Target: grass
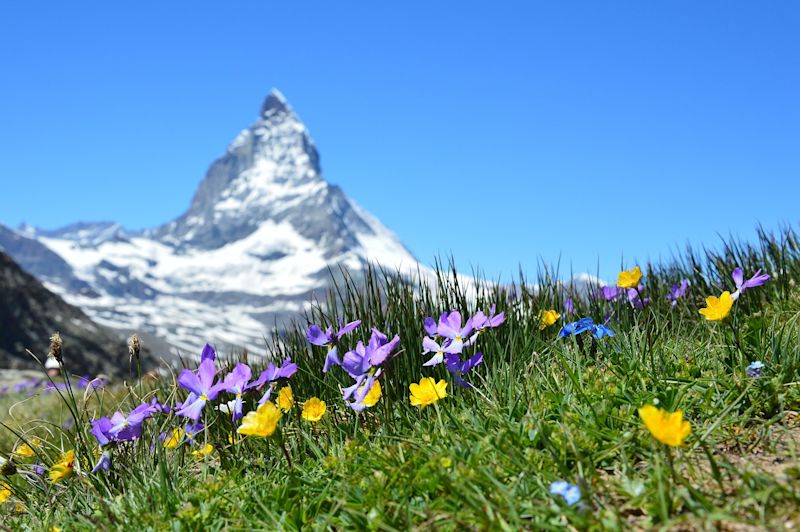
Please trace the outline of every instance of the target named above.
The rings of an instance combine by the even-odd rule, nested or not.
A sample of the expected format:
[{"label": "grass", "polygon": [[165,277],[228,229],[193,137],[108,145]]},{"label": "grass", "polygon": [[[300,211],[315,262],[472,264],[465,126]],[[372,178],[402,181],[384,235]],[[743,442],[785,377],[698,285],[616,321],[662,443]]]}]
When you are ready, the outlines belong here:
[{"label": "grass", "polygon": [[[109,474],[89,474],[96,457],[88,420],[118,409],[127,411],[156,394],[166,404],[186,398],[173,376],[64,400],[57,395],[0,398],[0,415],[6,429],[0,435],[0,447],[7,457],[20,439],[34,434],[47,440],[34,458],[16,460],[18,474],[5,478],[14,494],[0,509],[0,523],[8,529],[252,530],[405,529],[461,530],[695,528],[747,526],[762,530],[800,521],[800,385],[800,244],[791,227],[774,234],[762,230],[753,246],[730,240],[719,250],[689,251],[671,263],[645,266],[644,294],[653,301],[643,309],[632,309],[626,300],[609,303],[589,299],[556,282],[558,271],[543,271],[535,284],[521,278],[510,286],[468,282],[440,264],[434,279],[421,282],[371,269],[362,280],[340,273],[336,287],[295,326],[267,343],[266,354],[276,361],[290,355],[300,368],[290,383],[299,404],[314,395],[326,401],[329,410],[317,425],[301,420],[299,405],[285,414],[272,438],[228,442],[235,427],[229,417],[207,407],[200,442],[214,444],[215,451],[200,461],[190,454],[200,445],[163,449],[158,436],[185,421],[173,415],[157,415],[146,421],[142,439],[115,447]],[[410,405],[408,385],[426,376],[451,380],[444,367],[422,368],[422,318],[454,309],[470,314],[496,303],[507,322],[478,338],[485,362],[469,376],[476,390],[447,389],[448,396],[422,411]],[[358,415],[344,405],[338,387],[352,384],[340,367],[321,373],[325,350],[310,346],[304,337],[308,323],[335,323],[362,318],[363,327],[345,337],[344,348],[352,348],[373,326],[401,337],[401,353],[382,376],[383,398],[373,407]],[[707,296],[731,288],[730,273],[738,264],[749,277],[760,267],[774,278],[766,285],[746,291],[723,322],[706,322],[697,312]],[[693,429],[682,448],[669,448],[654,439],[640,421],[636,410],[647,403],[683,412]],[[556,338],[564,319],[563,298],[572,295],[578,316],[607,322],[617,335],[594,343]],[[52,465],[60,451],[76,449],[79,473],[55,485],[31,472],[34,462]],[[555,479],[578,484],[583,495],[580,505],[569,506],[548,491]],[[665,298],[670,286],[683,278],[691,279],[690,293],[673,310]],[[538,312],[552,307],[563,316],[555,326],[539,330]],[[762,378],[746,377],[744,368],[755,359],[766,363]],[[219,361],[227,372],[237,361],[255,358],[243,352]],[[255,407],[256,396],[245,398],[245,412]],[[71,415],[77,422],[66,430],[60,424]]]}]

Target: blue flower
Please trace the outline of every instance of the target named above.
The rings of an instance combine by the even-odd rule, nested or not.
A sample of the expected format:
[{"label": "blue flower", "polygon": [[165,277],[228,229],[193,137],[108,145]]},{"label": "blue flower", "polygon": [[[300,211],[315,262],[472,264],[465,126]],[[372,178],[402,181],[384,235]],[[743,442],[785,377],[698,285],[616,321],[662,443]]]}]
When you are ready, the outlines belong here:
[{"label": "blue flower", "polygon": [[567,504],[571,506],[574,505],[580,501],[582,496],[580,490],[577,486],[564,481],[555,481],[550,486],[550,494],[562,496]]},{"label": "blue flower", "polygon": [[762,371],[765,366],[762,361],[754,361],[746,367],[746,376],[753,378],[757,378],[762,375]]},{"label": "blue flower", "polygon": [[562,338],[580,334],[586,331],[591,331],[595,339],[600,339],[606,336],[614,337],[615,335],[611,329],[605,325],[601,324],[595,324],[591,318],[584,318],[577,321],[564,325],[558,336]]}]

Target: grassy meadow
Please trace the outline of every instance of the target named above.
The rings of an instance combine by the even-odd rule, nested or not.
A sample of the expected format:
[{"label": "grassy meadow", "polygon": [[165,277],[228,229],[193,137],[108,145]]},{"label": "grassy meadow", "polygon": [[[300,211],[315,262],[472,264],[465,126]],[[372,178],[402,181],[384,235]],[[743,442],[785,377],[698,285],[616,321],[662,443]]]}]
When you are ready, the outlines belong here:
[{"label": "grassy meadow", "polygon": [[[800,523],[800,239],[790,227],[775,233],[762,232],[755,243],[729,241],[716,250],[690,250],[670,263],[642,265],[643,276],[634,288],[611,298],[556,282],[560,272],[543,270],[537,279],[519,278],[510,285],[466,282],[446,265],[437,268],[435,278],[407,279],[372,270],[363,278],[345,279],[286,333],[266,340],[264,353],[219,353],[214,363],[218,383],[239,363],[249,364],[254,380],[272,359],[277,366],[289,356],[298,369],[290,377],[273,380],[273,418],[255,418],[265,388],[242,392],[243,419],[233,420],[228,403],[236,394],[224,391],[206,402],[198,420],[204,427],[190,436],[176,405],[190,394],[174,369],[155,379],[132,379],[97,389],[77,386],[30,396],[10,389],[0,400],[0,452],[3,456],[0,525],[7,530],[474,530],[783,529]],[[382,364],[368,368],[382,388],[378,401],[358,412],[346,404],[341,390],[355,382],[341,366],[322,371],[328,349],[308,342],[308,325],[337,326],[360,319],[361,326],[337,339],[339,357],[370,338],[372,326],[400,342]],[[422,366],[434,353],[423,354],[423,338],[436,336],[423,321],[457,309],[465,319],[494,305],[505,317],[503,324],[483,329],[461,355],[483,354],[483,362],[461,376],[475,387],[460,387],[446,364]],[[126,442],[122,431],[100,448],[91,422],[119,411],[126,414],[155,398],[159,408],[139,424],[140,434]],[[692,430],[673,445],[663,443],[644,424],[638,410],[648,404],[670,412],[680,411]],[[708,320],[697,311],[707,306],[706,298],[737,290],[730,274],[739,266],[747,279],[760,269],[771,277],[765,284],[744,290],[721,320]],[[422,397],[424,408],[412,405],[410,386],[426,376],[447,383],[444,394]],[[614,333],[595,339],[591,330],[560,337],[564,326],[588,316]],[[318,422],[305,419],[302,409],[315,396],[327,405]],[[568,482],[579,499],[563,496],[552,483]],[[673,304],[667,296],[686,278],[689,287]],[[256,419],[264,436],[238,430]],[[92,472],[105,453],[108,467]],[[70,464],[60,458],[69,450],[76,452]],[[746,369],[756,361],[764,364],[758,373]],[[186,367],[197,370],[196,353]],[[42,355],[48,346],[29,346]],[[18,452],[26,441],[30,452]]]}]

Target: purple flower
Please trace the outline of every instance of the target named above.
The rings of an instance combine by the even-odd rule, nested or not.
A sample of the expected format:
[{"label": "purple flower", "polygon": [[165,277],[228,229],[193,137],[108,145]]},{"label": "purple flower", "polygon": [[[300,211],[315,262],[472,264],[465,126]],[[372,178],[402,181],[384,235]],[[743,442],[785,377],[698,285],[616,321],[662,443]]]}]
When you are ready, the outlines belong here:
[{"label": "purple flower", "polygon": [[110,419],[111,427],[107,432],[115,441],[128,441],[136,439],[141,436],[143,422],[155,411],[149,403],[139,405],[126,416],[120,412],[115,412]]},{"label": "purple flower", "polygon": [[327,372],[332,365],[342,365],[338,357],[338,346],[341,339],[344,335],[356,329],[361,324],[361,320],[357,320],[340,327],[336,334],[333,333],[333,327],[330,325],[324,333],[321,328],[314,324],[309,326],[306,336],[307,340],[313,345],[324,347],[328,348],[324,365],[323,372]]},{"label": "purple flower", "polygon": [[689,283],[689,279],[682,279],[680,285],[672,285],[670,289],[670,293],[666,296],[669,301],[671,301],[671,307],[674,308],[677,304],[677,300],[685,297],[688,291]]},{"label": "purple flower", "polygon": [[186,441],[192,444],[196,444],[196,436],[204,429],[204,425],[201,423],[187,423],[184,428],[184,432],[186,437]]},{"label": "purple flower", "polygon": [[115,438],[109,433],[113,425],[107,417],[103,417],[96,420],[91,421],[92,429],[91,427],[91,432],[95,437],[101,447],[107,444]]},{"label": "purple flower", "polygon": [[467,375],[471,370],[473,368],[483,363],[483,352],[479,352],[462,362],[458,354],[450,353],[447,354],[446,366],[448,371],[453,375],[454,381],[458,385],[467,388],[473,388],[472,384],[465,381],[460,377]]},{"label": "purple flower", "polygon": [[223,383],[225,391],[230,393],[235,394],[235,400],[233,408],[233,421],[239,419],[243,416],[242,409],[242,396],[248,383],[252,376],[251,368],[245,364],[239,363],[234,368],[224,379]]},{"label": "purple flower", "polygon": [[199,420],[202,412],[207,402],[215,399],[220,391],[224,389],[224,384],[220,382],[215,384],[214,381],[216,373],[214,360],[208,358],[201,361],[196,374],[188,369],[183,369],[178,378],[178,383],[193,394],[193,398],[191,402],[187,399],[182,408],[175,412],[179,415],[187,417],[195,421]]},{"label": "purple flower", "polygon": [[770,280],[770,276],[767,274],[761,274],[761,269],[758,269],[756,273],[749,279],[745,281],[743,271],[738,266],[731,274],[736,286],[736,290],[732,295],[733,299],[735,300],[749,288],[757,287],[763,285]]},{"label": "purple flower", "polygon": [[472,326],[477,332],[481,332],[487,329],[499,327],[505,322],[504,312],[495,315],[496,306],[494,303],[491,307],[489,315],[487,317],[482,311],[478,311],[471,319]]},{"label": "purple flower", "polygon": [[258,403],[263,404],[269,400],[271,394],[279,379],[288,379],[294,375],[298,369],[297,364],[293,363],[290,357],[287,357],[279,368],[275,364],[270,362],[266,370],[262,371],[258,379],[245,386],[244,390],[255,389],[259,389],[268,384],[266,391]]},{"label": "purple flower", "polygon": [[371,389],[374,382],[382,373],[382,365],[390,361],[395,356],[394,351],[399,344],[400,338],[396,334],[390,342],[387,336],[377,329],[373,327],[371,337],[366,347],[360,340],[354,350],[349,351],[344,355],[341,366],[356,382],[351,386],[342,389],[344,401],[348,401],[353,396],[353,401],[346,404],[357,411],[364,409],[363,400]]},{"label": "purple flower", "polygon": [[436,321],[431,317],[426,317],[423,322],[424,329],[429,336],[436,336],[437,332],[437,328]]},{"label": "purple flower", "polygon": [[216,355],[215,349],[208,343],[206,343],[202,351],[201,356],[201,362],[208,360],[215,361]]},{"label": "purple flower", "polygon": [[445,347],[439,344],[432,339],[426,336],[423,339],[422,345],[424,350],[423,355],[431,352],[435,353],[433,357],[423,364],[423,366],[434,366],[444,362],[444,351]]},{"label": "purple flower", "polygon": [[98,462],[94,466],[90,473],[95,474],[102,470],[107,472],[110,469],[111,459],[110,453],[108,451],[104,451],[101,456]]},{"label": "purple flower", "polygon": [[563,306],[566,314],[570,314],[574,313],[574,304],[571,298],[566,298],[563,303]]},{"label": "purple flower", "polygon": [[601,288],[597,291],[597,296],[603,298],[607,301],[613,301],[619,298],[625,293],[625,289],[619,287],[615,285],[613,286],[605,286]]},{"label": "purple flower", "polygon": [[448,353],[461,353],[465,344],[465,340],[467,340],[474,329],[471,317],[462,327],[462,319],[461,315],[457,310],[451,312],[442,314],[439,320],[437,328],[437,334],[450,340],[445,350]]},{"label": "purple flower", "polygon": [[632,307],[637,309],[641,309],[649,303],[650,299],[646,297],[643,300],[640,296],[643,289],[643,286],[640,284],[637,289],[627,289],[627,298]]}]

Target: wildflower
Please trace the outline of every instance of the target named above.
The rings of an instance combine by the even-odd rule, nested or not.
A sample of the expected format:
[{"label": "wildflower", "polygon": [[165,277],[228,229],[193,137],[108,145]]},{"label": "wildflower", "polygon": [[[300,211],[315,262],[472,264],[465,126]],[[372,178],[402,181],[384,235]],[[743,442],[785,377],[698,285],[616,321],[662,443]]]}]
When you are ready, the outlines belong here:
[{"label": "wildflower", "polygon": [[568,505],[572,506],[579,502],[582,496],[580,490],[577,486],[565,481],[556,481],[551,484],[549,490],[551,494],[561,496]]},{"label": "wildflower", "polygon": [[564,325],[559,333],[559,338],[568,337],[574,335],[578,335],[586,331],[591,331],[595,339],[600,339],[606,336],[614,337],[615,335],[610,328],[603,324],[595,324],[591,318],[581,318],[583,319]]},{"label": "wildflower", "polygon": [[443,314],[440,318],[437,328],[437,334],[450,340],[445,348],[445,352],[452,353],[461,353],[463,349],[465,340],[467,340],[474,329],[471,317],[462,327],[462,319],[461,315],[457,310],[452,312]]},{"label": "wildflower", "polygon": [[302,413],[302,418],[310,422],[318,422],[326,412],[326,403],[316,397],[312,397],[304,403]]},{"label": "wildflower", "polygon": [[761,274],[761,269],[758,269],[756,273],[749,279],[745,281],[743,271],[738,267],[731,273],[736,286],[736,290],[732,295],[733,300],[737,300],[740,295],[744,293],[746,289],[761,286],[770,280],[770,276],[767,274]]},{"label": "wildflower", "polygon": [[249,412],[243,419],[241,426],[237,429],[237,433],[247,436],[268,437],[274,433],[281,416],[281,410],[270,401],[268,401],[259,406],[257,410]]},{"label": "wildflower", "polygon": [[646,297],[642,298],[641,293],[644,287],[640,284],[636,289],[627,289],[627,297],[628,301],[633,308],[640,309],[645,308],[643,307],[650,303],[650,299]]},{"label": "wildflower", "polygon": [[621,288],[628,288],[628,289],[637,287],[642,277],[642,273],[638,265],[633,268],[634,269],[623,271],[619,274],[617,282],[617,286]]},{"label": "wildflower", "polygon": [[330,326],[323,332],[320,327],[314,324],[309,326],[306,337],[311,344],[328,348],[328,350],[323,368],[323,372],[327,372],[332,365],[341,365],[338,355],[338,348],[341,338],[346,334],[354,330],[360,326],[361,322],[359,319],[342,326],[334,335],[332,326]]},{"label": "wildflower", "polygon": [[0,483],[0,504],[4,503],[11,497],[12,493],[8,484],[4,483]]},{"label": "wildflower", "polygon": [[429,377],[424,377],[417,383],[411,383],[409,387],[411,392],[410,401],[413,406],[418,406],[421,410],[426,406],[430,405],[447,396],[446,392],[447,382],[441,379],[437,384],[433,378]]},{"label": "wildflower", "polygon": [[579,334],[585,331],[590,330],[594,324],[592,318],[583,318],[581,319],[564,325],[558,335],[561,338]]},{"label": "wildflower", "polygon": [[471,319],[472,325],[475,331],[479,333],[491,328],[496,328],[503,324],[505,320],[504,312],[495,315],[496,307],[494,303],[491,307],[489,315],[487,317],[482,311],[478,311]]},{"label": "wildflower", "polygon": [[63,342],[59,332],[55,332],[50,338],[50,344],[49,348],[48,357],[54,358],[60,365],[63,363],[62,354]]},{"label": "wildflower", "polygon": [[201,358],[200,362],[207,360],[215,361],[216,355],[215,349],[208,343],[206,343],[201,353]]},{"label": "wildflower", "polygon": [[91,471],[94,474],[102,470],[107,472],[110,468],[111,460],[110,452],[104,451],[101,455],[97,463],[96,463]]},{"label": "wildflower", "polygon": [[483,360],[483,352],[478,352],[473,356],[466,360],[462,363],[459,354],[448,354],[446,365],[447,369],[453,376],[455,384],[465,388],[472,388],[471,384],[463,380],[461,377],[468,374],[472,368],[481,364]]},{"label": "wildflower", "polygon": [[293,394],[291,387],[287,385],[287,386],[281,389],[278,395],[276,402],[278,406],[283,412],[287,412],[294,406],[295,402]]},{"label": "wildflower", "polygon": [[733,299],[729,291],[724,291],[718,299],[716,296],[710,296],[706,298],[706,302],[707,308],[699,309],[699,313],[703,315],[707,320],[714,321],[718,321],[724,319],[729,313],[732,307],[734,299]]},{"label": "wildflower", "polygon": [[684,298],[688,291],[689,283],[689,279],[682,279],[680,285],[672,285],[670,289],[670,293],[666,296],[669,301],[671,301],[671,307],[674,308],[677,304],[678,299]]},{"label": "wildflower", "polygon": [[61,456],[59,461],[52,466],[49,472],[49,477],[52,483],[56,483],[71,476],[74,472],[74,465],[75,461],[74,450],[69,450]]},{"label": "wildflower", "polygon": [[194,459],[200,460],[204,458],[210,454],[214,451],[214,446],[211,444],[206,444],[201,448],[191,452]]},{"label": "wildflower", "polygon": [[187,399],[182,408],[176,412],[179,415],[187,417],[196,421],[200,418],[203,409],[208,401],[214,400],[222,389],[225,387],[224,383],[213,384],[216,373],[214,360],[207,358],[200,363],[196,374],[190,370],[183,369],[178,378],[178,383],[191,392],[190,396],[191,400]]},{"label": "wildflower", "polygon": [[295,374],[298,368],[297,364],[293,363],[290,357],[287,357],[282,363],[281,367],[277,367],[271,361],[266,370],[262,371],[258,379],[247,385],[244,389],[259,389],[267,384],[267,389],[259,401],[259,405],[263,404],[270,399],[272,391],[277,385],[277,381],[281,379],[289,379]]},{"label": "wildflower", "polygon": [[180,428],[174,428],[171,432],[169,436],[164,439],[163,443],[163,447],[170,449],[175,448],[179,445],[183,438],[185,434],[184,429]]},{"label": "wildflower", "polygon": [[202,423],[188,423],[183,427],[187,443],[196,444],[197,436],[203,431],[205,427]]},{"label": "wildflower", "polygon": [[35,449],[41,448],[41,440],[36,437],[31,437],[27,442],[23,442],[16,447],[13,452],[14,455],[19,458],[29,458],[35,455]]},{"label": "wildflower", "polygon": [[138,406],[126,416],[120,412],[115,412],[110,419],[111,427],[107,432],[111,436],[118,441],[128,441],[136,439],[141,435],[143,422],[154,412],[153,406],[149,403],[145,403]]},{"label": "wildflower", "polygon": [[542,330],[556,323],[560,316],[555,310],[544,310],[539,312],[538,316],[539,322],[539,329]]},{"label": "wildflower", "polygon": [[433,336],[437,336],[437,328],[436,321],[431,317],[426,317],[423,322],[423,326],[428,335]]},{"label": "wildflower", "polygon": [[756,378],[761,377],[763,369],[766,366],[760,361],[754,361],[746,367],[746,375],[751,378]]},{"label": "wildflower", "polygon": [[574,313],[574,304],[572,299],[570,298],[566,298],[563,303],[564,310],[566,314],[570,314]]},{"label": "wildflower", "polygon": [[647,405],[638,409],[639,414],[645,425],[652,435],[659,441],[667,445],[676,447],[682,445],[683,441],[691,432],[691,424],[687,421],[683,420],[683,415],[681,410],[670,413],[651,405]]},{"label": "wildflower", "polygon": [[127,344],[129,351],[129,361],[139,360],[141,345],[140,337],[136,334],[132,334],[128,339]]},{"label": "wildflower", "polygon": [[604,286],[597,290],[596,295],[597,299],[601,297],[607,301],[613,301],[623,295],[624,290],[617,286]]},{"label": "wildflower", "polygon": [[365,397],[372,389],[374,383],[380,376],[383,370],[382,365],[395,356],[394,351],[401,339],[396,334],[390,342],[387,336],[373,327],[371,337],[366,347],[360,340],[355,349],[346,353],[342,361],[342,368],[356,381],[353,385],[342,389],[344,401],[348,401],[353,397],[353,402],[348,402],[348,406],[354,410],[359,411],[365,408],[363,401]]},{"label": "wildflower", "polygon": [[90,432],[94,435],[100,446],[104,446],[114,439],[116,439],[109,433],[113,425],[107,417],[103,417],[92,421],[91,422],[92,427]]},{"label": "wildflower", "polygon": [[434,352],[434,356],[424,363],[423,366],[434,366],[444,362],[444,347],[427,336],[423,338],[423,354]]},{"label": "wildflower", "polygon": [[234,368],[223,380],[224,391],[235,394],[234,404],[232,410],[232,416],[234,421],[242,418],[242,396],[252,376],[252,371],[250,367],[242,363],[238,363]]},{"label": "wildflower", "polygon": [[375,380],[372,386],[364,397],[362,404],[366,407],[371,407],[375,405],[379,401],[382,394],[382,390],[380,382],[381,381]]}]

